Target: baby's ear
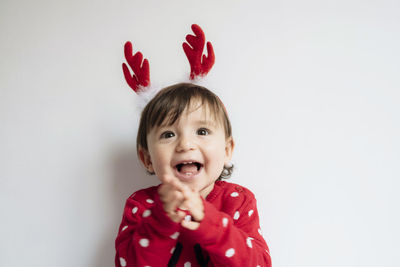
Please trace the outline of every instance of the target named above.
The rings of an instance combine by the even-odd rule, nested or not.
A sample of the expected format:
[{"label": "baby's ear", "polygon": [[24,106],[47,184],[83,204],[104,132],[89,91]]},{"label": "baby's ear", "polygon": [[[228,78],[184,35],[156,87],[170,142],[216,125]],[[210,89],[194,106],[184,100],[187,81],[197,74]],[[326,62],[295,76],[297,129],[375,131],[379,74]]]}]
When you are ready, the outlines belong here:
[{"label": "baby's ear", "polygon": [[154,170],[152,165],[151,158],[149,152],[145,149],[141,147],[140,147],[138,151],[139,158],[142,163],[149,173],[154,173]]},{"label": "baby's ear", "polygon": [[235,145],[234,141],[232,137],[230,137],[226,139],[225,152],[225,165],[230,163],[233,153]]}]

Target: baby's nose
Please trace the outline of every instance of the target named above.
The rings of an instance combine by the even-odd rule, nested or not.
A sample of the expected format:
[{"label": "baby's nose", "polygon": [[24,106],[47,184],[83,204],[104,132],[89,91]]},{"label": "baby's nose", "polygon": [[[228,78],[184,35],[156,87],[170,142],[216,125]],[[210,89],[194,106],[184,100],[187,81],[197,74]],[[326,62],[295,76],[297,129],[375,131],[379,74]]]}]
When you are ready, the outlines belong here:
[{"label": "baby's nose", "polygon": [[178,142],[176,149],[179,152],[191,150],[195,149],[196,146],[194,141],[189,138],[185,137],[181,137]]}]

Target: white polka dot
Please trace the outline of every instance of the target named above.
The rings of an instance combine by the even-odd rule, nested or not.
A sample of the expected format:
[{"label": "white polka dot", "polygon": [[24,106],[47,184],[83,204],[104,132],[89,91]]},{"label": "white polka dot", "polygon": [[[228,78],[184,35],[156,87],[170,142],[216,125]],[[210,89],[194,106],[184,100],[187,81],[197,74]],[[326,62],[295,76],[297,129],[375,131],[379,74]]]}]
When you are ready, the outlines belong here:
[{"label": "white polka dot", "polygon": [[138,207],[134,207],[132,210],[133,215],[134,214],[138,211]]},{"label": "white polka dot", "polygon": [[125,267],[127,264],[125,259],[121,257],[119,258],[120,262],[120,265],[123,267]]},{"label": "white polka dot", "polygon": [[246,243],[249,248],[252,248],[252,241],[251,243],[252,239],[253,238],[249,237],[246,239]]},{"label": "white polka dot", "polygon": [[170,236],[172,239],[177,239],[179,235],[179,232],[176,232]]},{"label": "white polka dot", "polygon": [[248,213],[249,218],[254,212],[254,210],[250,210]]},{"label": "white polka dot", "polygon": [[228,218],[225,218],[225,216],[222,220],[223,227],[226,227],[228,223]]},{"label": "white polka dot", "polygon": [[258,267],[262,267],[259,265],[255,266]]},{"label": "white polka dot", "polygon": [[239,195],[239,193],[238,192],[235,192],[231,193],[231,196],[234,197],[238,197]]},{"label": "white polka dot", "polygon": [[172,255],[175,249],[175,247],[173,247],[170,252]]},{"label": "white polka dot", "polygon": [[227,250],[225,254],[226,257],[231,257],[235,254],[235,250],[232,248],[231,248]]},{"label": "white polka dot", "polygon": [[191,221],[192,219],[191,215],[186,215],[184,218],[185,221]]},{"label": "white polka dot", "polygon": [[147,217],[151,215],[151,211],[149,210],[145,210],[143,213],[143,217]]},{"label": "white polka dot", "polygon": [[121,231],[123,231],[127,229],[128,227],[129,226],[124,226]]},{"label": "white polka dot", "polygon": [[240,215],[239,211],[236,211],[233,218],[234,220],[238,220],[240,216]]},{"label": "white polka dot", "polygon": [[147,199],[146,202],[150,204],[153,204],[155,202],[151,199]]},{"label": "white polka dot", "polygon": [[143,247],[148,247],[149,245],[149,240],[144,238],[139,240],[139,244]]},{"label": "white polka dot", "polygon": [[186,262],[184,265],[184,267],[191,267],[191,263],[190,262]]}]

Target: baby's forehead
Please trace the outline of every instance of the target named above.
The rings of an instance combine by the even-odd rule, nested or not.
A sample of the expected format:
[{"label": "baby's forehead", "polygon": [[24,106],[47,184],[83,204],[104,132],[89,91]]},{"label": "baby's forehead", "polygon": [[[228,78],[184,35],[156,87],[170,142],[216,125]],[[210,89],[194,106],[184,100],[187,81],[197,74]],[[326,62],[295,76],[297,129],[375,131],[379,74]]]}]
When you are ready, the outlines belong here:
[{"label": "baby's forehead", "polygon": [[207,124],[213,126],[217,126],[222,124],[222,117],[220,113],[216,107],[214,107],[208,103],[196,100],[187,105],[181,113],[176,115],[176,111],[172,110],[170,111],[162,122],[160,126],[166,126],[171,125],[180,120],[184,116],[193,122],[197,122],[200,124]]}]

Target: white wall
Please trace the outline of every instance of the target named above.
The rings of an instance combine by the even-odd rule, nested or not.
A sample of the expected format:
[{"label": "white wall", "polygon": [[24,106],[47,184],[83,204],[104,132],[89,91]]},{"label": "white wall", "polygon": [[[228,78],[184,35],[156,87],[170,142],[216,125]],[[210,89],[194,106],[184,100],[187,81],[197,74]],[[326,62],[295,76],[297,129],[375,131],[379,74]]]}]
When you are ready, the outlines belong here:
[{"label": "white wall", "polygon": [[114,240],[125,200],[132,191],[157,183],[155,177],[148,177],[138,164],[135,151],[135,139],[138,115],[136,105],[137,98],[125,83],[122,75],[123,43],[128,39],[150,59],[152,84],[167,85],[185,78],[189,69],[181,44],[192,23],[200,24],[214,45],[217,61],[208,78],[226,105],[231,117],[237,145],[234,160],[237,168],[232,180],[251,188],[257,196],[264,234],[270,246],[274,267],[399,266],[400,232],[399,198],[400,129],[399,122],[400,2],[394,0],[348,1],[233,1],[13,1],[1,0],[0,5],[0,204],[0,267],[21,266],[113,266]]}]

